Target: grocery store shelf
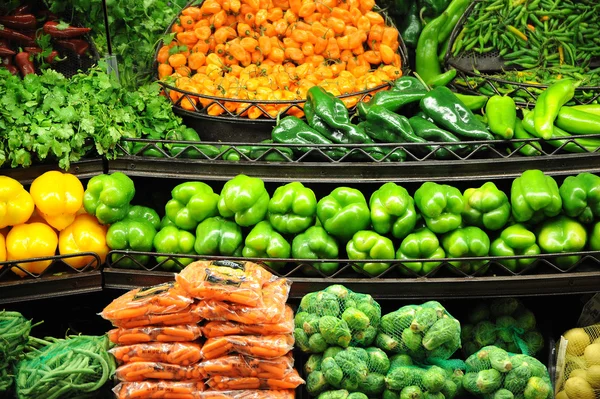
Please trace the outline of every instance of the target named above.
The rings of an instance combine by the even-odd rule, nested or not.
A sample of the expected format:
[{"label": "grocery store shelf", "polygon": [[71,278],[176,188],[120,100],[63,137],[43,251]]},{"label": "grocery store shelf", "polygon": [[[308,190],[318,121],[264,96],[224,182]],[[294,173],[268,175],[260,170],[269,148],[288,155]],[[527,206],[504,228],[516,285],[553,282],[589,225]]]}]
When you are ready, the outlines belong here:
[{"label": "grocery store shelf", "polygon": [[[65,171],[58,167],[58,164],[43,164],[35,165],[35,164],[27,168],[4,168],[0,169],[0,174],[6,176],[13,178],[24,184],[29,184],[36,178],[45,172],[54,170]],[[81,179],[89,178],[102,173],[106,172],[105,164],[105,160],[100,158],[96,159],[90,159],[72,163],[68,172],[69,173],[74,175]]]}]

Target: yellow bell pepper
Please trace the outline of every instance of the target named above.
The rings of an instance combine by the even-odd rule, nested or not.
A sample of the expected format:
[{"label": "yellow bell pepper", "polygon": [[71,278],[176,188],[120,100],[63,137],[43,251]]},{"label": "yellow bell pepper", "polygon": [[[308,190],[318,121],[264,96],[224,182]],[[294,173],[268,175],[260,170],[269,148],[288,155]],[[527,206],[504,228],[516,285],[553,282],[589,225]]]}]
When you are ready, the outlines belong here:
[{"label": "yellow bell pepper", "polygon": [[50,225],[60,231],[70,225],[75,219],[77,213],[82,207],[84,191],[84,187],[78,178],[74,175],[57,171],[49,171],[36,178],[31,185],[30,190],[34,202],[40,214],[46,221]]},{"label": "yellow bell pepper", "polygon": [[1,233],[0,234],[0,262],[3,262],[7,260],[6,246],[6,242],[5,235]]},{"label": "yellow bell pepper", "polygon": [[[13,227],[6,238],[7,260],[21,260],[38,257],[47,257],[55,255],[58,243],[58,238],[54,229],[47,224],[39,223],[17,225]],[[20,263],[19,266],[24,269],[33,274],[42,274],[53,261],[48,260],[46,261],[40,261]],[[15,266],[11,270],[18,275],[23,277],[27,274]]]},{"label": "yellow bell pepper", "polygon": [[24,223],[29,219],[34,209],[34,203],[32,197],[17,180],[11,178],[6,176],[0,176],[0,228],[17,225]]},{"label": "yellow bell pepper", "polygon": [[[59,253],[62,255],[73,254],[83,252],[94,252],[99,255],[103,264],[109,251],[106,241],[107,226],[101,225],[94,216],[86,214],[81,214],[75,218],[74,222],[59,233]],[[65,258],[63,261],[73,267],[79,269],[91,263],[94,258],[91,256]]]}]

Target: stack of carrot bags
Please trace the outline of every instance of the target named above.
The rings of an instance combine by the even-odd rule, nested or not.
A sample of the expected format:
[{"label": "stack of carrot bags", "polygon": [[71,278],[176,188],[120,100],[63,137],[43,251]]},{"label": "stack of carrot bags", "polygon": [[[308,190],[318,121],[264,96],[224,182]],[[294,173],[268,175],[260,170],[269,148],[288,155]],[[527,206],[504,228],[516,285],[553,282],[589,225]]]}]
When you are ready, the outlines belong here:
[{"label": "stack of carrot bags", "polygon": [[[109,332],[109,339],[118,346],[110,350],[120,364],[115,376],[121,381],[114,391],[119,399],[140,398],[197,399],[295,399],[295,388],[304,383],[295,369],[292,355],[294,322],[292,309],[286,305],[291,283],[285,279],[275,277],[259,265],[250,262],[200,261],[188,265],[176,278],[176,282],[143,289],[133,290],[114,300],[100,315],[117,327]],[[200,337],[206,338],[201,345]]]}]

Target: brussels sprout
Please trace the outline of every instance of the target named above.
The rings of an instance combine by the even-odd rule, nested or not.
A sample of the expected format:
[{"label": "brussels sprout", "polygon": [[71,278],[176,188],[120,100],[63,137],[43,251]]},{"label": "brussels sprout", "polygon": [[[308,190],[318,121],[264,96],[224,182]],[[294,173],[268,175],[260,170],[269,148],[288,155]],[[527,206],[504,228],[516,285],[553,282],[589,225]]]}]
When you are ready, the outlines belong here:
[{"label": "brussels sprout", "polygon": [[363,393],[359,392],[354,392],[349,395],[347,399],[369,399],[368,396]]},{"label": "brussels sprout", "polygon": [[294,317],[295,328],[303,328],[304,323],[311,314],[307,312],[303,311],[296,313],[295,318]]},{"label": "brussels sprout", "polygon": [[410,326],[410,329],[416,332],[426,332],[438,319],[437,311],[433,308],[421,308],[416,312],[415,317]]},{"label": "brussels sprout", "polygon": [[350,292],[347,288],[342,285],[337,284],[335,285],[331,285],[327,287],[324,291],[331,294],[335,295],[338,299],[343,300],[348,296]]},{"label": "brussels sprout", "polygon": [[382,399],[399,399],[399,397],[400,393],[387,389],[385,389],[382,395]]},{"label": "brussels sprout", "polygon": [[500,348],[492,346],[481,348],[488,351],[488,355],[492,368],[502,373],[506,373],[512,369],[512,364],[506,351]]},{"label": "brussels sprout", "polygon": [[525,388],[527,381],[532,377],[532,373],[531,368],[527,362],[521,362],[518,366],[509,371],[506,375],[502,387],[516,395],[517,394],[522,393]]},{"label": "brussels sprout", "polygon": [[505,342],[509,343],[514,341],[515,331],[517,324],[517,320],[510,316],[501,316],[496,319],[496,325],[498,329],[498,337]]},{"label": "brussels sprout", "polygon": [[463,346],[463,351],[466,357],[468,357],[472,355],[477,352],[480,348],[480,347],[477,343],[473,342],[466,342]]},{"label": "brussels sprout", "polygon": [[396,354],[389,359],[390,361],[390,369],[391,369],[402,366],[412,366],[413,364],[412,358],[408,355],[404,354]]},{"label": "brussels sprout", "polygon": [[491,363],[489,359],[489,353],[486,349],[482,349],[467,358],[466,362],[466,369],[467,373],[473,372],[477,372],[482,370],[491,369]]},{"label": "brussels sprout", "polygon": [[439,302],[435,301],[429,301],[427,302],[422,304],[421,307],[424,308],[430,308],[435,310],[438,318],[439,319],[443,317],[447,314],[446,310]]},{"label": "brussels sprout", "polygon": [[351,338],[351,333],[349,327],[345,321],[332,316],[324,316],[319,319],[319,331],[328,344],[340,346],[346,348],[350,344]]},{"label": "brussels sprout", "polygon": [[307,335],[309,336],[319,331],[318,328],[320,317],[314,314],[308,314],[305,318],[304,316],[304,321],[300,328],[303,328]]},{"label": "brussels sprout", "polygon": [[439,392],[443,389],[446,378],[446,373],[442,368],[435,366],[431,366],[423,375],[421,383],[426,390],[431,393],[435,393]]},{"label": "brussels sprout", "polygon": [[523,340],[524,340],[531,355],[534,355],[540,351],[544,346],[544,337],[539,332],[535,331],[530,331],[523,336]]},{"label": "brussels sprout", "polygon": [[318,354],[312,354],[305,363],[304,368],[305,375],[307,375],[313,372],[314,371],[320,371],[321,369],[321,364],[323,357],[322,355]]},{"label": "brussels sprout", "polygon": [[525,398],[526,399],[546,399],[548,396],[552,388],[549,383],[538,377],[533,377],[529,379],[529,380],[525,389],[523,393]]},{"label": "brussels sprout", "polygon": [[414,385],[410,386],[408,386],[403,389],[402,390],[400,394],[400,399],[422,399],[423,397],[423,393],[419,387]]},{"label": "brussels sprout", "polygon": [[475,326],[471,324],[462,324],[461,327],[461,340],[464,342],[471,341],[473,338]]},{"label": "brussels sprout", "polygon": [[309,344],[310,352],[315,353],[320,353],[324,352],[327,348],[328,347],[327,343],[324,338],[320,333],[316,333],[312,335],[311,335],[309,339]]},{"label": "brussels sprout", "polygon": [[377,328],[371,325],[364,330],[360,330],[353,333],[352,340],[353,344],[360,347],[367,347],[371,345],[375,340],[377,336]]},{"label": "brussels sprout", "polygon": [[337,390],[335,391],[330,391],[324,392],[319,395],[317,399],[348,399],[349,395],[348,391],[346,390]]},{"label": "brussels sprout", "polygon": [[465,390],[474,395],[480,395],[483,393],[477,384],[477,376],[478,376],[477,372],[467,372],[464,376],[462,380],[462,383]]},{"label": "brussels sprout", "polygon": [[300,312],[297,314],[304,313],[313,313],[312,309],[314,309],[315,300],[316,296],[316,293],[310,293],[306,295],[301,299],[301,301],[299,307]]},{"label": "brussels sprout", "polygon": [[321,369],[324,375],[324,377],[327,383],[334,387],[339,388],[344,375],[343,371],[340,367],[332,357],[327,357],[329,358],[324,358],[321,365]]},{"label": "brussels sprout", "polygon": [[377,347],[385,351],[392,352],[397,352],[399,348],[399,342],[390,336],[384,333],[379,333],[376,338],[375,343]]},{"label": "brussels sprout", "polygon": [[453,340],[459,342],[460,332],[460,324],[456,319],[448,317],[439,320],[432,325],[428,330],[423,338],[422,343],[423,347],[428,350],[432,350],[445,343]]},{"label": "brussels sprout", "polygon": [[520,304],[518,300],[514,298],[500,298],[492,301],[490,305],[490,312],[492,316],[496,318],[500,316],[507,316],[511,315],[516,311]]},{"label": "brussels sprout", "polygon": [[306,386],[307,390],[311,395],[316,396],[320,393],[325,391],[329,389],[329,386],[326,381],[324,375],[321,371],[314,371],[308,375],[306,382]]},{"label": "brussels sprout", "polygon": [[368,362],[368,367],[369,371],[374,373],[385,374],[389,371],[390,367],[390,361],[387,355],[381,349],[372,347],[366,349],[369,357]]},{"label": "brussels sprout", "polygon": [[342,318],[347,324],[351,330],[364,330],[369,326],[370,322],[369,318],[361,311],[357,309],[353,308],[348,308],[342,313]]},{"label": "brussels sprout", "polygon": [[520,312],[516,318],[517,322],[517,327],[527,332],[533,330],[536,326],[536,319],[534,314],[530,311],[525,309],[524,311]]},{"label": "brussels sprout", "polygon": [[443,394],[440,392],[437,393],[425,392],[423,396],[423,399],[445,399]]},{"label": "brussels sprout", "polygon": [[385,380],[385,376],[381,374],[377,373],[369,373],[365,379],[359,383],[358,391],[366,394],[370,396],[380,395],[386,388]]},{"label": "brussels sprout", "polygon": [[[342,389],[345,389],[352,392],[357,390],[359,386],[359,383],[362,378],[360,378],[356,376],[349,376],[345,378],[344,378],[341,383],[340,385]],[[367,377],[362,377],[365,378]]]},{"label": "brussels sprout", "polygon": [[417,351],[421,347],[423,338],[421,332],[416,332],[410,328],[405,328],[402,333],[402,343],[408,350],[413,351]]},{"label": "brussels sprout", "polygon": [[[355,379],[357,383],[363,380],[368,375],[368,368],[367,366],[368,356],[365,351],[358,348],[349,348],[336,354],[335,361],[344,373],[344,375]],[[346,388],[342,385],[343,389],[354,390]]]},{"label": "brussels sprout", "polygon": [[477,344],[481,347],[493,344],[497,340],[496,330],[496,326],[492,323],[488,321],[483,321],[476,325],[474,332],[474,339]]},{"label": "brussels sprout", "polygon": [[490,317],[490,311],[488,306],[485,302],[481,302],[475,305],[475,306],[469,314],[468,319],[469,323],[475,325],[483,321],[489,321]]},{"label": "brussels sprout", "polygon": [[326,316],[339,317],[340,313],[340,306],[338,298],[334,295],[323,291],[316,293],[314,301],[313,308],[307,310],[311,313],[315,313],[319,316]]},{"label": "brussels sprout", "polygon": [[371,326],[378,327],[381,321],[381,310],[378,304],[365,301],[357,303],[356,308],[365,314],[369,319]]},{"label": "brussels sprout", "polygon": [[441,391],[442,394],[444,395],[445,399],[453,399],[457,396],[458,392],[458,388],[457,384],[453,381],[449,379],[444,382],[444,385]]},{"label": "brussels sprout", "polygon": [[502,349],[506,351],[508,347],[508,344],[504,341],[500,339],[499,339],[492,345],[494,346]]},{"label": "brussels sprout", "polygon": [[385,379],[386,384],[387,388],[392,390],[399,391],[403,390],[406,386],[416,385],[420,384],[424,372],[420,368],[412,366],[402,366],[391,369]]},{"label": "brussels sprout", "polygon": [[326,357],[331,357],[335,358],[335,357],[339,352],[343,351],[343,348],[336,346],[332,346],[326,349],[326,350],[323,354],[323,359],[328,358]]},{"label": "brussels sprout", "polygon": [[498,389],[500,390],[496,391],[491,399],[514,399],[514,396],[512,392],[506,389]]},{"label": "brussels sprout", "polygon": [[485,370],[479,371],[477,375],[477,379],[476,383],[479,388],[481,392],[485,394],[494,392],[501,386],[503,381],[502,374],[498,371],[494,369]]},{"label": "brussels sprout", "polygon": [[309,353],[311,352],[309,344],[309,339],[307,335],[302,328],[295,328],[294,332],[295,344],[301,351]]},{"label": "brussels sprout", "polygon": [[394,312],[384,315],[381,319],[381,331],[392,336],[397,335],[404,329],[410,327],[415,316],[416,312],[415,307],[405,306]]}]

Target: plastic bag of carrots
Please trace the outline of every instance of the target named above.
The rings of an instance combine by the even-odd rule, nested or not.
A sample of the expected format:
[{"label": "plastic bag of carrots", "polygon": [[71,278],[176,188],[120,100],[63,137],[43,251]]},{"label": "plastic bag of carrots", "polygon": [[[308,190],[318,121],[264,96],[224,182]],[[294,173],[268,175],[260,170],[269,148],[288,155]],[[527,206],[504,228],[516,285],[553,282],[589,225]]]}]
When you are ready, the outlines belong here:
[{"label": "plastic bag of carrots", "polygon": [[241,390],[252,389],[269,390],[294,389],[303,384],[304,384],[304,381],[299,375],[297,371],[293,369],[281,379],[266,379],[254,377],[237,377],[215,376],[210,378],[206,381],[206,385],[212,389],[221,391],[232,390]]},{"label": "plastic bag of carrots", "polygon": [[189,295],[197,299],[223,301],[255,307],[262,304],[262,286],[275,277],[260,265],[251,262],[215,261],[199,261],[190,264],[176,276],[176,280]]},{"label": "plastic bag of carrots", "polygon": [[173,282],[171,282],[150,287],[134,289],[113,300],[100,314],[105,319],[110,321],[116,325],[131,319],[140,319],[147,315],[161,315],[177,313],[182,313],[188,310],[193,302],[193,299],[188,296],[186,292]]},{"label": "plastic bag of carrots", "polygon": [[173,365],[165,363],[153,362],[133,362],[124,364],[117,368],[115,374],[116,378],[120,381],[132,382],[143,381],[147,379],[183,381],[192,381],[204,379],[205,377],[202,372],[202,369],[196,365],[189,366]]},{"label": "plastic bag of carrots", "polygon": [[262,292],[263,299],[261,304],[256,307],[252,307],[244,305],[227,303],[214,300],[205,300],[193,305],[192,312],[198,314],[200,318],[213,321],[232,321],[247,325],[275,324],[283,322],[288,319],[289,315],[285,309],[291,286],[291,282],[286,279],[280,278],[266,283],[263,287]]},{"label": "plastic bag of carrots", "polygon": [[198,399],[198,393],[204,390],[204,383],[197,381],[192,382],[188,381],[144,381],[142,382],[120,382],[113,390],[117,399]]},{"label": "plastic bag of carrots", "polygon": [[159,314],[150,314],[131,319],[113,320],[112,322],[115,327],[130,328],[149,326],[165,326],[189,324],[198,324],[202,319],[199,313],[189,311],[192,309],[187,309],[184,311],[179,313]]},{"label": "plastic bag of carrots", "polygon": [[262,359],[241,355],[232,355],[204,361],[199,364],[203,371],[203,374],[211,377],[216,376],[220,376],[236,378],[245,377],[253,377],[265,379],[282,379],[293,370],[294,360],[291,353],[281,357],[272,359]]},{"label": "plastic bag of carrots", "polygon": [[294,338],[292,334],[286,335],[254,336],[243,336],[239,335],[214,338],[208,339],[203,346],[202,351],[202,357],[205,359],[215,359],[232,353],[236,353],[260,358],[269,359],[280,357],[285,355],[293,349],[294,342]]},{"label": "plastic bag of carrots", "polygon": [[198,399],[295,399],[295,390],[273,390],[269,391],[265,390],[218,391],[209,390],[198,393]]},{"label": "plastic bag of carrots", "polygon": [[228,321],[213,321],[209,322],[202,327],[203,336],[207,338],[212,338],[233,335],[269,335],[292,334],[294,330],[294,316],[293,311],[289,306],[285,306],[284,319],[282,322],[271,324],[244,324]]},{"label": "plastic bag of carrots", "polygon": [[197,363],[201,360],[201,346],[195,343],[187,342],[164,343],[158,342],[145,343],[114,347],[109,352],[116,358],[119,363],[138,362],[158,362],[186,366]]},{"label": "plastic bag of carrots", "polygon": [[199,326],[195,325],[165,326],[152,326],[129,329],[119,328],[108,331],[109,340],[115,344],[126,345],[150,342],[191,342],[201,337],[201,330]]}]

